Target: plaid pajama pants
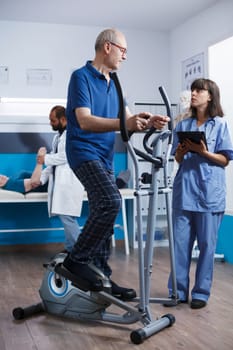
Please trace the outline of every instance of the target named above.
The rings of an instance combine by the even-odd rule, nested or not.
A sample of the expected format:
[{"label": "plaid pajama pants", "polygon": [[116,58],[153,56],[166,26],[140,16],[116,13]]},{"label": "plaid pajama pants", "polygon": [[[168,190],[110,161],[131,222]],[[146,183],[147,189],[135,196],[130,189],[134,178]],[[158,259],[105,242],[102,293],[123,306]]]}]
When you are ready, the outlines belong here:
[{"label": "plaid pajama pants", "polygon": [[98,267],[102,270],[105,275],[109,277],[112,272],[108,262],[111,251],[111,237],[115,220],[121,206],[121,196],[116,184],[113,172],[106,169],[102,162],[98,160],[83,163],[75,172],[75,173],[87,192],[89,208],[89,215],[82,231],[71,252],[71,258],[73,261],[87,263],[93,262]]}]

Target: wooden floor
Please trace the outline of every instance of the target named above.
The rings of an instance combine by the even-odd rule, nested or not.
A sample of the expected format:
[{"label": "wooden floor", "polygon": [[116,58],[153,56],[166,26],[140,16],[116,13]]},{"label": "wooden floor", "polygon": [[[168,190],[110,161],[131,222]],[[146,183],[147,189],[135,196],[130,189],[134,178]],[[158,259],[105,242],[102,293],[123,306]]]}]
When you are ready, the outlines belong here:
[{"label": "wooden floor", "polygon": [[[140,323],[129,325],[121,325],[92,322],[84,322],[61,318],[46,314],[38,315],[22,321],[13,320],[12,309],[19,306],[23,307],[40,301],[38,291],[44,272],[42,264],[62,248],[61,245],[52,244],[44,246],[0,247],[0,350],[122,350],[134,349],[161,350],[179,349],[186,350],[233,350],[233,265],[216,261],[212,294],[207,307],[199,310],[192,310],[188,305],[184,304],[171,308],[166,308],[159,304],[151,304],[151,312],[154,318],[158,318],[167,313],[172,313],[177,320],[172,327],[167,328],[146,340],[143,344],[137,345],[132,344],[130,340],[130,332],[141,327]],[[111,265],[114,271],[112,278],[119,283],[137,288],[138,284],[137,271],[137,252],[131,252],[130,256],[125,256],[123,247],[115,247],[111,259]],[[166,284],[169,271],[169,261],[167,248],[155,248],[151,297],[167,297],[167,292]],[[192,262],[191,283],[194,275],[195,262]]]}]

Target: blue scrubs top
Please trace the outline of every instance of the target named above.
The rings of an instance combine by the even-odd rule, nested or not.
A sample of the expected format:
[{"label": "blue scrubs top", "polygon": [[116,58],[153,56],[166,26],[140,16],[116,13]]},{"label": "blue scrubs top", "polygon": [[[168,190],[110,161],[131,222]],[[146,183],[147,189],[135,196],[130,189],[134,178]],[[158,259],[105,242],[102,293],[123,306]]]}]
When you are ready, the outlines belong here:
[{"label": "blue scrubs top", "polygon": [[[212,162],[196,153],[188,152],[184,157],[183,161],[179,164],[179,168],[174,180],[173,191],[173,208],[198,212],[223,212],[225,209],[226,187],[225,172],[225,168]],[[213,118],[209,118],[201,127],[197,126],[196,118],[190,117],[178,123],[174,132],[174,140],[172,150],[172,154],[175,154],[178,143],[177,131],[204,131],[206,135],[208,150],[214,153],[223,153],[229,160],[233,160],[233,148],[228,127],[224,118],[217,116]]]},{"label": "blue scrubs top", "polygon": [[115,132],[95,133],[96,132],[85,131],[81,129],[75,115],[75,108],[84,107],[90,108],[91,114],[97,116],[109,118],[117,118],[119,110],[119,104],[117,92],[114,81],[111,79],[109,83],[107,81],[104,75],[102,74],[93,67],[90,61],[88,61],[85,66],[73,72],[69,83],[66,113],[67,119],[67,130],[66,147],[67,157],[70,167],[75,170],[84,162],[92,160],[100,160],[105,164],[106,168],[112,170],[113,164],[113,157],[115,137]]}]

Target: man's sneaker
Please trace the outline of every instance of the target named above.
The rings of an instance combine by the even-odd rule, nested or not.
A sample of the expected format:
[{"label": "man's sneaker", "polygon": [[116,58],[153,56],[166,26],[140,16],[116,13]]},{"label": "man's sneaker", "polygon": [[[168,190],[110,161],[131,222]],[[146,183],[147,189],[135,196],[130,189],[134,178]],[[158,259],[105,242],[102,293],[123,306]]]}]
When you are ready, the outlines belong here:
[{"label": "man's sneaker", "polygon": [[111,285],[111,294],[115,297],[119,299],[127,301],[127,300],[131,300],[135,298],[136,298],[136,292],[134,289],[122,287],[118,285],[114,282],[111,280],[110,279]]},{"label": "man's sneaker", "polygon": [[88,264],[78,263],[71,260],[69,255],[67,255],[63,262],[64,263],[57,264],[55,267],[55,272],[61,275],[72,282],[73,285],[82,290],[87,291],[93,291],[97,292],[103,290],[103,285],[102,281],[98,277],[96,273],[90,268]]}]

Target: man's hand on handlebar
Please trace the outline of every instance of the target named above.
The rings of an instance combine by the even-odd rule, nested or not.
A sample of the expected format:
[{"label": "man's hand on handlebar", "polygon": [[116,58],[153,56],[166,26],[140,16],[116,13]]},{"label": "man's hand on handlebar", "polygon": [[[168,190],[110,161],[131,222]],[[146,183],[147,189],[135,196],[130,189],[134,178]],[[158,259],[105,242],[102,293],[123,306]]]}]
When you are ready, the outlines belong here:
[{"label": "man's hand on handlebar", "polygon": [[149,128],[151,127],[155,127],[153,128],[158,129],[160,130],[164,128],[170,120],[170,118],[166,116],[160,115],[153,115],[155,116],[151,116],[149,120],[148,126]]},{"label": "man's hand on handlebar", "polygon": [[149,128],[149,124],[150,118],[153,116],[149,113],[140,113],[136,115],[134,115],[132,116],[127,119],[126,122],[127,129],[130,131],[141,131],[145,130]]},{"label": "man's hand on handlebar", "polygon": [[153,127],[160,130],[170,121],[170,118],[166,116],[158,115],[153,115],[150,113],[144,113],[144,112],[130,117],[126,120],[127,128],[130,131],[142,131],[150,128]]}]

